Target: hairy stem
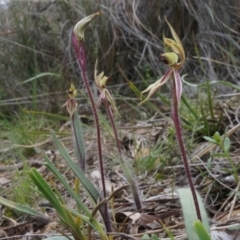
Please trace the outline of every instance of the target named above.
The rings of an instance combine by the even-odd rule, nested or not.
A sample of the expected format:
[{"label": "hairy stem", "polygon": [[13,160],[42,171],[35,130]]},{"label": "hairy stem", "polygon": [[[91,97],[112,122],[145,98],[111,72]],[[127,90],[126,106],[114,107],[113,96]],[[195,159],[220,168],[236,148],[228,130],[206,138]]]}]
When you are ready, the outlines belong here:
[{"label": "hairy stem", "polygon": [[[93,96],[88,79],[86,73],[86,52],[84,44],[82,41],[80,42],[77,41],[73,33],[73,46],[75,47],[76,55],[81,72],[82,78],[86,87],[88,96],[90,101],[94,118],[97,133],[97,137],[98,155],[100,168],[102,187],[103,192],[103,196],[105,199],[107,195],[106,193],[106,189],[104,175],[104,171],[102,153],[101,140],[100,127],[98,115]],[[106,228],[108,232],[111,232],[111,227],[110,220],[107,207],[107,203],[106,202],[103,206],[103,218]]]},{"label": "hairy stem", "polygon": [[140,211],[142,210],[142,204],[139,196],[137,187],[135,182],[128,167],[126,165],[122,157],[122,153],[118,136],[115,123],[114,120],[112,110],[106,98],[104,98],[104,102],[106,110],[110,120],[114,134],[114,135],[116,142],[116,143],[120,157],[120,163],[123,169],[125,175],[131,188],[134,200],[136,207],[137,210]]},{"label": "hairy stem", "polygon": [[172,112],[172,116],[176,131],[176,135],[180,149],[185,169],[186,174],[188,181],[192,194],[193,199],[195,206],[197,216],[200,221],[202,221],[199,204],[197,198],[196,192],[194,187],[190,170],[186,153],[184,143],[183,144],[182,131],[179,117],[178,106],[179,106],[177,98],[177,93],[176,88],[175,81],[173,81],[173,101]]}]

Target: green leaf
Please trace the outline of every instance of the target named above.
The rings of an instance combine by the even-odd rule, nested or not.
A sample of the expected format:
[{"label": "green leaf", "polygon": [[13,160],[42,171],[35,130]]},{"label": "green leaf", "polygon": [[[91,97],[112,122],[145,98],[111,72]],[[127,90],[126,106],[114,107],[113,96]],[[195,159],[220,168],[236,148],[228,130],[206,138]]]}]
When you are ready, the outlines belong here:
[{"label": "green leaf", "polygon": [[24,110],[23,112],[28,114],[37,115],[44,116],[54,119],[58,120],[62,120],[69,121],[69,117],[62,116],[57,114],[48,113],[44,112],[33,111],[29,110]]},{"label": "green leaf", "polygon": [[214,144],[218,144],[216,140],[210,137],[206,136],[202,137],[207,141]]},{"label": "green leaf", "polygon": [[151,236],[151,240],[162,240],[154,234]]},{"label": "green leaf", "polygon": [[85,161],[86,163],[85,148],[84,141],[82,131],[81,122],[78,115],[77,111],[74,111],[74,113],[72,119],[72,127],[74,139],[74,147],[76,156],[80,167],[83,172],[85,171]]},{"label": "green leaf", "polygon": [[207,161],[207,167],[210,171],[211,170],[212,162],[212,157],[209,157]]},{"label": "green leaf", "polygon": [[46,156],[45,159],[46,163],[45,164],[48,169],[56,176],[65,187],[69,194],[73,197],[77,204],[79,209],[80,208],[83,212],[84,210],[84,214],[89,217],[92,217],[91,212],[89,210],[83,203],[79,197],[75,192],[70,186],[67,182],[66,180],[58,170],[53,164]]},{"label": "green leaf", "polygon": [[194,117],[196,121],[198,119],[198,115],[197,111],[192,108],[192,102],[190,105],[187,99],[184,94],[182,94],[182,98],[181,99],[183,103],[183,105],[184,103],[190,113],[192,113],[192,114]]},{"label": "green leaf", "polygon": [[61,79],[62,77],[61,75],[53,73],[47,72],[45,73],[41,73],[33,77],[23,81],[21,84],[25,84],[32,81],[37,80],[39,78],[46,77],[44,76],[56,77]]},{"label": "green leaf", "polygon": [[[68,165],[73,172],[80,181],[86,190],[93,200],[96,205],[99,201],[102,201],[102,196],[91,182],[85,175],[82,171],[72,159],[64,146],[57,138],[54,132],[52,130],[52,136],[53,140],[59,151],[62,156],[65,160]],[[105,217],[105,213],[104,208],[100,208],[100,212],[104,222],[107,227],[107,220]]]},{"label": "green leaf", "polygon": [[223,147],[225,149],[223,149],[225,153],[228,153],[230,149],[231,145],[231,142],[229,138],[227,136],[224,140]]},{"label": "green leaf", "polygon": [[3,204],[3,205],[20,212],[22,212],[26,214],[34,216],[38,216],[46,218],[45,216],[34,209],[26,205],[21,204],[13,202],[0,196],[0,203]]},{"label": "green leaf", "polygon": [[148,234],[144,234],[141,239],[142,240],[150,240],[151,239]]},{"label": "green leaf", "polygon": [[81,214],[75,210],[67,207],[68,206],[63,206],[66,210],[79,217],[82,219],[98,232],[103,240],[109,240],[109,239],[106,234],[106,232],[103,228],[101,224],[97,222],[95,218],[93,218],[89,219],[89,218]]},{"label": "green leaf", "polygon": [[69,240],[69,237],[71,239],[75,239],[71,236],[67,237],[63,236],[54,236],[46,238],[42,239],[44,240]]},{"label": "green leaf", "polygon": [[234,224],[232,225],[231,225],[227,227],[225,227],[229,230],[240,230],[240,224]]},{"label": "green leaf", "polygon": [[198,221],[195,221],[193,225],[196,232],[198,236],[199,240],[211,240],[211,238],[209,234],[204,226],[201,222],[202,221],[196,220]]},{"label": "green leaf", "polygon": [[215,132],[214,136],[213,134],[213,139],[219,144],[221,144],[221,134],[220,136],[219,132]]},{"label": "green leaf", "polygon": [[[188,239],[193,240],[199,240],[195,230],[194,231],[193,225],[198,219],[196,212],[196,210],[191,190],[188,188],[182,188],[178,190],[178,192],[183,212],[184,220],[186,228]],[[201,198],[197,191],[196,193],[199,206],[203,225],[208,233],[209,231],[210,233],[210,226],[209,228],[208,218]]]},{"label": "green leaf", "polygon": [[32,168],[28,173],[30,177],[39,190],[44,196],[51,204],[56,211],[63,222],[70,226],[73,226],[73,220],[71,217],[62,206],[62,202],[57,198],[55,194],[44,179],[38,172],[36,169]]},{"label": "green leaf", "polygon": [[65,147],[57,138],[54,132],[52,130],[52,137],[54,142],[63,158],[64,158],[66,162],[73,172],[76,175],[92,198],[94,201],[96,205],[97,203],[97,202],[102,200],[102,197],[93,184],[87,179],[85,175],[77,165],[72,159],[67,151]]}]

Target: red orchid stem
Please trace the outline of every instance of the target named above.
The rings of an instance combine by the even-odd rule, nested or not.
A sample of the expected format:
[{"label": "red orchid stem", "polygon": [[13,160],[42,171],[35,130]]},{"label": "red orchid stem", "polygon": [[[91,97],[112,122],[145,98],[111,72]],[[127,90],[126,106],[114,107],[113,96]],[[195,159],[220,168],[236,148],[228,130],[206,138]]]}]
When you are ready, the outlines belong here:
[{"label": "red orchid stem", "polygon": [[[93,96],[89,83],[86,73],[86,52],[84,44],[81,40],[81,42],[76,41],[76,39],[73,32],[73,45],[75,49],[76,55],[77,60],[80,68],[82,77],[87,90],[88,97],[89,97],[92,108],[97,134],[97,138],[98,154],[100,169],[101,178],[103,194],[103,196],[105,199],[107,195],[106,193],[106,189],[104,175],[104,171],[102,155],[102,154],[100,127],[98,115]],[[111,232],[111,227],[110,220],[107,207],[107,203],[106,202],[103,206],[104,215],[104,219],[103,219],[106,227],[106,231]]]},{"label": "red orchid stem", "polygon": [[132,191],[133,196],[135,204],[137,210],[140,211],[142,210],[142,206],[141,201],[139,197],[138,190],[135,182],[131,174],[122,157],[122,153],[119,140],[118,135],[116,128],[112,111],[111,107],[107,99],[105,98],[103,99],[105,107],[111,123],[114,134],[114,135],[116,142],[116,143],[120,157],[120,162],[123,168],[124,174],[125,174]]},{"label": "red orchid stem", "polygon": [[184,143],[183,144],[182,132],[179,115],[178,108],[179,110],[179,103],[177,97],[177,91],[175,81],[173,81],[173,99],[172,116],[176,131],[176,134],[182,157],[186,173],[187,178],[189,183],[190,189],[192,193],[194,203],[196,211],[197,217],[200,221],[202,221],[199,204],[197,198],[196,192],[194,187],[190,170],[186,153]]}]

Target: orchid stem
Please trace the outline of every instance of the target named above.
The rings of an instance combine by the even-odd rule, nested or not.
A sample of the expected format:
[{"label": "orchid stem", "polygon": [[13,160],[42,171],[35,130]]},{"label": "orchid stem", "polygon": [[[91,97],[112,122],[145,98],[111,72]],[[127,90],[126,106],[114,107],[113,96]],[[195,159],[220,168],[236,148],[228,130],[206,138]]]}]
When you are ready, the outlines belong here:
[{"label": "orchid stem", "polygon": [[178,109],[179,109],[179,103],[178,103],[176,87],[175,81],[173,81],[173,101],[172,112],[172,116],[176,131],[176,135],[180,149],[186,173],[186,174],[192,195],[196,211],[197,217],[200,221],[202,221],[199,204],[197,198],[196,192],[194,187],[190,170],[187,158],[185,147],[183,141],[182,135],[182,131],[180,121]]},{"label": "orchid stem", "polygon": [[122,167],[132,191],[133,196],[135,204],[137,210],[140,211],[142,210],[142,205],[141,201],[139,197],[138,190],[135,182],[131,174],[122,157],[122,153],[118,136],[115,123],[113,118],[113,114],[110,106],[107,100],[108,99],[104,99],[105,108],[106,108],[112,127],[114,134],[114,138],[115,136],[116,143],[120,157],[120,163]]},{"label": "orchid stem", "polygon": [[[97,144],[98,154],[100,169],[101,178],[103,194],[103,196],[105,199],[107,195],[106,193],[106,189],[104,175],[104,171],[102,155],[101,138],[100,127],[98,115],[93,96],[88,79],[86,73],[86,52],[85,47],[83,42],[75,42],[74,46],[76,51],[76,55],[81,72],[82,78],[86,87],[88,96],[90,100],[91,105],[96,127],[97,135]],[[111,227],[109,215],[107,207],[107,203],[106,202],[103,206],[103,220],[105,224],[107,232],[111,232]]]}]

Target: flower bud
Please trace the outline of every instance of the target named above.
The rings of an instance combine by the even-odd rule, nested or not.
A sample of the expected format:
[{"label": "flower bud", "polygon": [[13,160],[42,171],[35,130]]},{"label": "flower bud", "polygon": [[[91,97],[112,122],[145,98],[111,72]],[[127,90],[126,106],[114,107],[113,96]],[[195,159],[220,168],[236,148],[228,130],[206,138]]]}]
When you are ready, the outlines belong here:
[{"label": "flower bud", "polygon": [[97,12],[84,18],[78,22],[75,26],[73,30],[74,34],[79,42],[84,40],[84,34],[86,26],[88,25],[95,16],[100,15],[100,11]]},{"label": "flower bud", "polygon": [[74,98],[70,98],[66,103],[65,106],[66,104],[67,110],[69,113],[71,119],[74,113],[77,108],[77,103],[75,99]]}]

